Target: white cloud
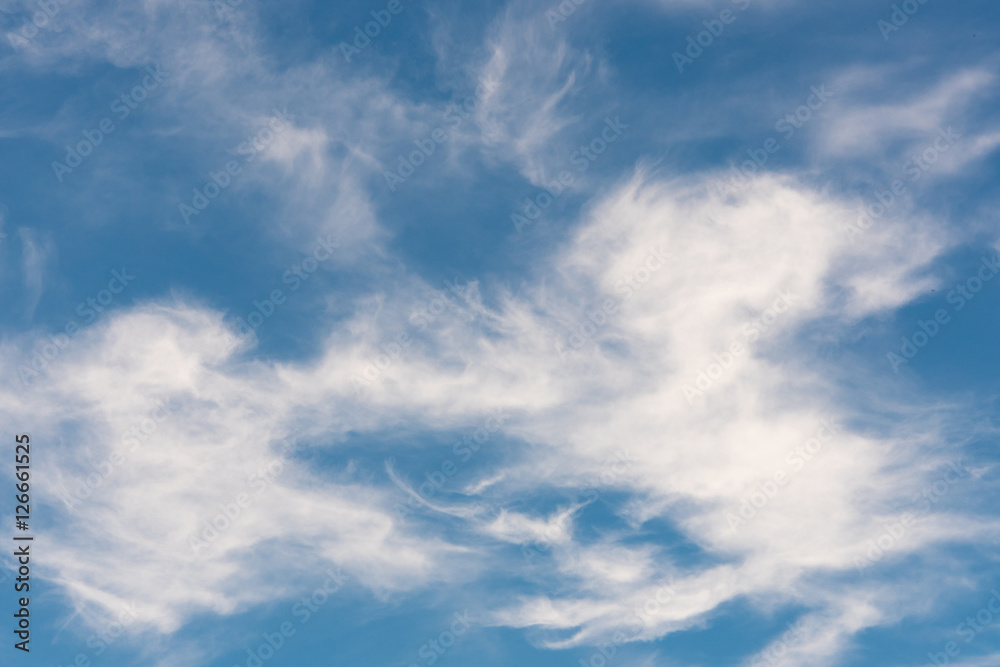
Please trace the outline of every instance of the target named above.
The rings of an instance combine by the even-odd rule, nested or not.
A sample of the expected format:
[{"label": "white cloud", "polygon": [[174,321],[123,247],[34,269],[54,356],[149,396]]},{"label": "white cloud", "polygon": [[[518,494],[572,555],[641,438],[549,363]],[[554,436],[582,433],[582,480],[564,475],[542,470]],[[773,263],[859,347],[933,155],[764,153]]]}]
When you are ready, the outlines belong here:
[{"label": "white cloud", "polygon": [[50,265],[56,253],[55,245],[50,235],[41,233],[31,229],[22,227],[18,229],[18,234],[21,241],[22,251],[23,279],[26,297],[26,315],[29,320],[33,318],[35,310],[46,287],[47,275],[51,269]]},{"label": "white cloud", "polygon": [[[358,398],[350,379],[404,327],[422,286],[385,294],[384,319],[363,315],[330,335],[322,358],[294,365],[250,361],[217,314],[184,304],[135,307],[95,327],[63,355],[61,372],[26,392],[3,391],[5,409],[53,426],[35,436],[52,443],[39,463],[51,502],[116,451],[129,455],[74,512],[74,520],[45,534],[47,560],[56,579],[80,606],[113,609],[121,601],[140,599],[147,611],[142,620],[163,633],[202,610],[225,614],[288,593],[307,570],[332,562],[379,594],[449,580],[476,567],[462,558],[466,537],[450,543],[401,525],[392,514],[399,492],[357,477],[352,466],[319,473],[289,459],[268,489],[215,542],[194,554],[190,538],[239,494],[253,491],[249,478],[275,457],[274,444],[287,439],[335,451],[345,432],[422,425],[422,429],[454,428],[498,405],[513,415],[504,430],[534,447],[507,459],[503,476],[482,488],[490,505],[541,489],[610,489],[632,496],[619,512],[633,526],[655,516],[671,521],[709,555],[726,563],[691,571],[643,546],[620,551],[623,532],[610,532],[600,547],[580,543],[569,518],[581,505],[546,516],[516,510],[490,515],[471,497],[473,511],[446,511],[466,526],[505,543],[530,544],[543,540],[553,548],[546,568],[561,592],[528,598],[497,613],[495,623],[575,631],[570,639],[552,640],[553,647],[597,640],[627,625],[630,613],[673,577],[671,601],[649,616],[640,637],[650,639],[703,622],[724,602],[742,595],[790,601],[817,594],[804,580],[824,572],[848,571],[894,505],[933,471],[908,465],[915,451],[934,453],[934,439],[889,438],[855,432],[845,423],[853,413],[831,399],[835,375],[800,332],[818,317],[842,332],[859,317],[897,307],[912,297],[906,271],[917,267],[907,254],[888,245],[856,249],[840,232],[844,207],[787,179],[765,178],[738,199],[718,199],[698,183],[656,181],[641,173],[595,207],[574,239],[519,297],[502,297],[499,310],[485,309],[473,285],[466,304],[448,309]],[[876,622],[884,600],[870,600],[839,624],[806,630],[809,655],[832,654],[858,628]],[[926,521],[897,547],[900,555],[944,539],[981,539],[989,524]],[[790,478],[779,494],[735,532],[726,519],[755,486],[783,469]],[[705,394],[689,405],[683,390],[735,340],[748,349]],[[608,298],[619,300],[616,310],[581,349],[559,356],[571,327],[587,320],[587,311]],[[786,458],[816,434],[825,416],[843,424],[811,462],[796,470]],[[162,400],[174,405],[170,415],[134,452],[124,452],[132,425],[143,424]],[[772,307],[779,290],[794,298],[756,342],[747,339],[742,324]],[[642,272],[653,247],[671,252],[667,266]],[[601,478],[625,442],[632,463]],[[630,275],[641,289],[615,290]],[[98,537],[109,547],[97,551],[83,546]],[[17,357],[9,347],[3,356],[9,372]],[[838,601],[822,613],[847,614]],[[572,582],[586,578],[594,585],[579,589]]]},{"label": "white cloud", "polygon": [[[862,68],[846,70],[836,77],[830,87],[837,93],[831,104],[828,120],[824,125],[819,143],[824,156],[845,157],[879,157],[887,154],[896,155],[921,148],[936,137],[938,131],[952,127],[960,134],[967,134],[972,128],[966,129],[968,111],[994,86],[995,76],[985,69],[967,69],[949,73],[929,90],[913,91],[907,99],[888,101],[877,93],[895,80],[905,78],[909,73],[904,68],[880,69]],[[951,170],[981,155],[985,149],[984,139],[974,139],[971,146],[960,146],[952,153],[950,161],[957,161]],[[897,147],[901,141],[905,147],[902,152]]]},{"label": "white cloud", "polygon": [[487,155],[510,162],[532,183],[543,184],[552,180],[561,168],[565,168],[565,157],[560,163],[553,160],[552,149],[559,134],[579,119],[568,110],[569,103],[587,81],[593,86],[601,86],[600,65],[592,54],[573,49],[561,34],[554,33],[541,12],[522,15],[509,7],[495,22],[488,43],[489,58],[480,70],[479,80],[497,83],[496,89],[485,98],[476,113],[482,145]]},{"label": "white cloud", "polygon": [[[378,278],[347,323],[330,326],[319,357],[287,364],[260,359],[226,330],[220,314],[193,302],[163,301],[120,310],[87,331],[61,356],[59,371],[25,389],[0,388],[0,414],[44,425],[34,436],[50,444],[38,461],[43,496],[59,511],[59,498],[97,470],[99,487],[42,537],[49,575],[80,609],[110,615],[124,602],[140,599],[142,626],[172,633],[197,613],[229,614],[291,593],[311,572],[337,562],[355,580],[380,596],[473,577],[486,550],[545,543],[552,552],[539,567],[553,592],[497,602],[493,623],[541,628],[553,648],[599,641],[630,626],[635,609],[645,610],[638,639],[647,640],[710,622],[720,606],[743,595],[762,607],[809,604],[801,643],[788,655],[789,664],[815,665],[835,659],[857,631],[898,616],[898,592],[851,581],[825,595],[829,574],[847,578],[867,542],[940,467],[949,407],[894,404],[907,426],[886,435],[853,423],[887,383],[866,367],[840,368],[821,353],[821,344],[845,340],[861,318],[889,314],[935,283],[921,273],[947,247],[939,222],[914,212],[907,201],[853,245],[843,230],[857,220],[856,205],[787,177],[759,176],[752,189],[722,198],[701,179],[663,179],[641,171],[590,206],[576,233],[516,288],[488,285],[498,305],[487,307],[476,284],[424,328],[412,317],[433,291],[385,255],[375,206],[355,168],[377,169],[384,142],[425,135],[441,110],[396,99],[383,80],[349,78],[333,58],[275,76],[254,50],[252,14],[216,27],[204,19],[205,3],[184,3],[168,19],[160,2],[75,18],[66,13],[66,33],[46,51],[13,55],[37,67],[65,67],[82,55],[129,67],[163,59],[172,75],[174,111],[198,110],[175,130],[209,138],[231,126],[253,132],[274,106],[292,106],[299,119],[265,153],[266,168],[235,187],[258,187],[276,173],[287,223],[272,233],[293,245],[330,231],[350,250],[341,261]],[[345,460],[320,472],[290,458],[217,540],[193,550],[191,540],[242,494],[256,494],[255,477],[275,461],[278,442],[337,454],[348,432],[464,427],[497,406],[513,415],[503,429],[516,444],[461,503],[425,502],[458,529],[448,536],[400,523],[393,510],[400,492]],[[552,176],[552,147],[574,118],[566,109],[586,79],[600,84],[604,73],[589,54],[572,50],[538,15],[526,19],[508,12],[494,25],[489,57],[476,76],[499,81],[454,149],[475,144],[493,159],[509,161],[536,184]],[[991,75],[970,71],[898,104],[847,101],[820,140],[827,155],[863,157],[881,152],[888,138],[912,146],[967,106]],[[918,523],[885,559],[887,563],[947,541],[996,541],[994,523],[943,511]],[[676,562],[653,545],[628,542],[651,518],[667,522],[707,557],[700,567]],[[605,491],[623,495],[615,525],[588,541],[575,521]],[[412,332],[410,346],[358,395],[353,381],[400,332]],[[735,531],[728,517],[779,471],[788,482]],[[491,509],[539,492],[576,496],[552,509]],[[826,419],[840,425],[811,460],[795,453],[817,436]],[[970,136],[965,155],[984,156],[997,145],[995,130]],[[0,353],[0,369],[13,376],[27,346],[8,342]],[[851,402],[839,390],[848,371],[872,384]],[[864,88],[872,80],[846,75],[834,89]],[[105,475],[103,463],[117,453],[125,459]],[[152,418],[163,401],[173,407],[163,421]],[[389,467],[390,475],[412,498],[414,490]],[[629,465],[611,468],[623,447]],[[132,449],[134,427],[147,436]]]}]

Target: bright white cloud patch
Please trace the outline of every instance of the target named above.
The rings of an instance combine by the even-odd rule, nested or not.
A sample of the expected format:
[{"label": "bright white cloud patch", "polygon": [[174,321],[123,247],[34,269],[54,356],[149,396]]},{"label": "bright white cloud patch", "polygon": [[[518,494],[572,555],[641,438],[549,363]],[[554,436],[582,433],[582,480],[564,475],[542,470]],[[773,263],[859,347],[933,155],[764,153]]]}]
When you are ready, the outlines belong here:
[{"label": "bright white cloud patch", "polygon": [[[869,638],[926,635],[958,666],[992,666],[986,624],[955,654],[965,604],[978,613],[997,540],[992,389],[956,394],[957,376],[990,376],[995,251],[995,67],[987,36],[969,37],[928,3],[883,41],[871,8],[850,3],[836,10],[787,2],[510,3],[487,8],[414,3],[330,6],[146,1],[131,5],[63,3],[30,38],[8,39],[0,66],[12,112],[0,140],[25,157],[1,168],[0,296],[9,315],[0,348],[0,417],[31,426],[39,577],[56,587],[59,628],[105,628],[133,607],[143,658],[160,666],[209,664],[258,639],[254,614],[282,614],[326,572],[348,593],[335,630],[346,659],[400,665],[429,659],[503,664],[683,664],[688,639],[728,637],[702,664],[809,666],[912,663],[920,653],[886,660]],[[483,654],[431,648],[448,630],[427,628],[445,608],[474,618]],[[154,68],[166,74],[98,143],[91,131]],[[5,30],[19,34],[41,4],[7,1]],[[242,627],[209,644],[187,636],[205,621]],[[931,42],[970,53],[943,65],[924,53]],[[72,169],[52,170],[84,137],[90,152]],[[679,72],[673,52],[699,51]],[[348,60],[339,44],[368,39]],[[308,663],[291,649],[281,659]]]},{"label": "bright white cloud patch", "polygon": [[[837,635],[877,623],[893,596],[865,594],[863,582],[824,602],[814,578],[853,571],[901,498],[942,470],[915,456],[924,446],[907,438],[875,437],[852,429],[853,408],[836,399],[833,383],[842,369],[829,368],[803,330],[820,317],[843,336],[863,316],[902,304],[914,295],[907,277],[933,256],[936,246],[928,239],[924,256],[851,243],[843,232],[845,205],[786,179],[766,177],[745,194],[719,199],[697,182],[661,181],[640,173],[596,206],[568,246],[531,278],[539,284],[486,310],[473,289],[359,395],[352,380],[396,329],[358,319],[333,332],[320,359],[295,366],[254,361],[217,314],[192,304],[149,305],[123,310],[71,343],[47,377],[4,397],[4,406],[55,427],[37,435],[58,443],[42,460],[47,501],[65,517],[46,536],[49,567],[77,603],[114,610],[121,601],[143,600],[144,621],[168,633],[202,610],[225,614],[285,593],[307,568],[340,565],[349,576],[377,591],[410,589],[474,566],[477,551],[461,533],[486,535],[531,549],[563,591],[554,596],[533,596],[494,615],[495,623],[575,631],[552,647],[608,640],[616,631],[647,640],[697,624],[724,603],[741,596],[806,603],[830,621],[802,624],[800,653],[834,655]],[[293,454],[338,450],[347,432],[389,428],[400,420],[427,428],[466,423],[495,406],[511,414],[503,430],[531,444],[475,502],[479,510],[454,512],[460,532],[449,539],[416,532],[394,516],[394,489],[339,465],[318,475]],[[626,547],[627,528],[615,528],[597,546],[579,540],[573,518],[608,491],[627,494],[617,511],[632,529],[663,517],[720,565],[691,568],[672,562],[653,545]],[[965,520],[961,532],[928,516],[909,527],[885,559],[896,559],[938,539],[984,539],[986,527]],[[582,489],[581,500],[545,516],[487,509],[535,488]],[[416,292],[408,288],[382,306],[394,312]],[[659,600],[641,615],[642,629],[628,630],[647,600]],[[350,333],[363,327],[371,344],[360,347]],[[19,353],[8,346],[4,364],[11,369]],[[443,359],[428,356],[439,344],[448,346]],[[844,599],[864,598],[863,613]],[[83,548],[99,538],[108,549]]]}]

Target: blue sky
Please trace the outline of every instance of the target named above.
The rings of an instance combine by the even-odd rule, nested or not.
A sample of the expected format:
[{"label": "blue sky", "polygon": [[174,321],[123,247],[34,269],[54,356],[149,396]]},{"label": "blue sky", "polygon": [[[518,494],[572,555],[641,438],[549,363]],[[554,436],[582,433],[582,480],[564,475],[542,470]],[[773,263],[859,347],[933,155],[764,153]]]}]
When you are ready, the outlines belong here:
[{"label": "blue sky", "polygon": [[[996,3],[721,0],[324,2],[0,0],[0,46],[0,412],[10,447],[0,482],[14,488],[13,435],[32,435],[32,652],[13,648],[13,550],[0,558],[5,664],[187,667],[501,665],[996,667],[1000,662],[997,375],[1000,130]],[[0,505],[6,539],[16,533],[10,492]]]}]

